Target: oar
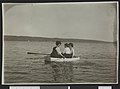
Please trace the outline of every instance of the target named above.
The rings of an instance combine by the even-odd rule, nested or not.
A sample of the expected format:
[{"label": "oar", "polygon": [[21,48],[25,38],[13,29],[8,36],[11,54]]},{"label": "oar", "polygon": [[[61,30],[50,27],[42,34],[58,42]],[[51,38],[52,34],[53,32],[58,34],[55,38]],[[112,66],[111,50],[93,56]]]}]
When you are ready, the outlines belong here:
[{"label": "oar", "polygon": [[34,54],[45,55],[51,55],[49,54],[43,53],[39,53],[31,52],[27,52],[27,54]]}]

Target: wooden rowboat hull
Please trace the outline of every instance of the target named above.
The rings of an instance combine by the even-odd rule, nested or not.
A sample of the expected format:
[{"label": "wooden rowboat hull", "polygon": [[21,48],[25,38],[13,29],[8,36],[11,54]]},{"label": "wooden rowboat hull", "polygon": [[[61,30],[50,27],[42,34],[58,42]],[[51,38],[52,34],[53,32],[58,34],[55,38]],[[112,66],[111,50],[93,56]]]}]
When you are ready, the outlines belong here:
[{"label": "wooden rowboat hull", "polygon": [[61,62],[66,62],[79,61],[80,59],[80,57],[72,58],[54,58],[50,57],[50,61]]}]

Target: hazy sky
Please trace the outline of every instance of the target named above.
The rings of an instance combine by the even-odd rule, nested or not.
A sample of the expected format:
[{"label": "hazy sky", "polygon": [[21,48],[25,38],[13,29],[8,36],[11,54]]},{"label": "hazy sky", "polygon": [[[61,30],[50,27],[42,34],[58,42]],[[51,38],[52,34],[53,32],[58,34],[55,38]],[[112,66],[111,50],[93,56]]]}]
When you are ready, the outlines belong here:
[{"label": "hazy sky", "polygon": [[[96,4],[97,3],[93,4],[26,4],[16,5],[8,9],[6,9],[4,8],[4,34],[7,35],[29,36],[45,37],[58,38],[68,38],[87,39],[98,40],[109,41],[113,41],[113,34],[115,18],[116,14],[116,10],[113,4],[102,3]],[[6,7],[7,7],[7,3],[3,6]]]}]

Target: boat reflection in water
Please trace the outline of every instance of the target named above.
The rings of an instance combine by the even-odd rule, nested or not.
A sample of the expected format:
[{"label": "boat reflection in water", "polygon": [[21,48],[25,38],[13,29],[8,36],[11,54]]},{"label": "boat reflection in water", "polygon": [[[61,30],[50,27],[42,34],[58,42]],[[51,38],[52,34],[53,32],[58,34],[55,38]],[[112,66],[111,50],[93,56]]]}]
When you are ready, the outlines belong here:
[{"label": "boat reflection in water", "polygon": [[71,62],[57,62],[51,61],[53,62],[49,61],[48,62],[49,58],[48,58],[46,62],[45,60],[45,64],[49,64],[52,68],[52,73],[54,80],[53,82],[58,83],[72,83],[74,78],[73,77],[73,63]]},{"label": "boat reflection in water", "polygon": [[51,64],[52,70],[53,68],[52,72],[54,79],[55,82],[66,83],[74,82],[72,81],[73,79],[73,67],[72,63],[68,62],[62,62],[64,63],[59,62],[61,63],[57,62],[52,62]]}]

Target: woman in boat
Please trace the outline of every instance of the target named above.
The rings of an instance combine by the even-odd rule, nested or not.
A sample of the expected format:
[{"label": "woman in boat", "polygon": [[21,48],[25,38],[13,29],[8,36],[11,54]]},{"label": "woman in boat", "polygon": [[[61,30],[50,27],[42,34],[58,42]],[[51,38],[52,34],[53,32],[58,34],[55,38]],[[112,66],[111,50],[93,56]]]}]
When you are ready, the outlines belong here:
[{"label": "woman in boat", "polygon": [[50,57],[59,58],[65,58],[61,52],[59,46],[60,48],[61,42],[60,41],[56,41],[56,45],[57,46],[53,47],[52,54],[51,52]]},{"label": "woman in boat", "polygon": [[72,57],[70,48],[68,43],[66,43],[64,44],[65,50],[64,48],[63,54],[65,57],[66,58],[71,58]]},{"label": "woman in boat", "polygon": [[73,43],[69,43],[69,47],[71,51],[71,57],[72,59],[75,55],[74,48],[73,47]]}]

